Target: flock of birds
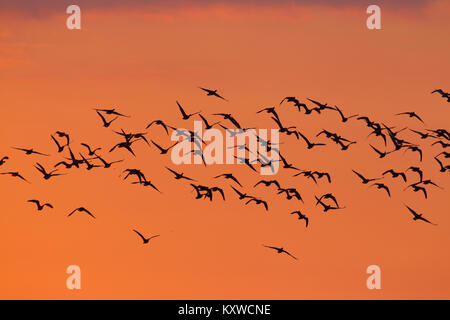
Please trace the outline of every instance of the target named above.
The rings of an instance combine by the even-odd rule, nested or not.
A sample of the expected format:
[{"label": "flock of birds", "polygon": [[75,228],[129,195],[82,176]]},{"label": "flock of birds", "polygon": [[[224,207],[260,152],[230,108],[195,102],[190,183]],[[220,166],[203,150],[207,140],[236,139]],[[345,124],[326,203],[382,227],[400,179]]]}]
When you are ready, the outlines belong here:
[{"label": "flock of birds", "polygon": [[[303,142],[308,150],[324,146],[325,142],[317,142],[307,137],[294,126],[284,126],[278,113],[282,105],[289,104],[306,115],[314,113],[337,112],[343,124],[351,120],[363,122],[369,131],[369,136],[374,135],[382,140],[383,149],[368,144],[378,158],[383,158],[400,151],[417,153],[419,164],[423,158],[421,146],[401,138],[400,133],[406,130],[416,134],[421,141],[432,141],[431,146],[437,145],[443,148],[441,152],[434,156],[437,170],[442,173],[450,172],[450,165],[443,163],[450,157],[450,153],[445,151],[450,145],[450,133],[445,129],[425,129],[419,130],[406,128],[398,129],[372,120],[366,116],[354,115],[346,116],[341,108],[330,106],[309,98],[307,103],[300,102],[296,97],[289,96],[282,99],[279,106],[263,108],[256,114],[267,113],[279,128],[279,132]],[[125,160],[108,161],[100,153],[101,147],[94,148],[85,142],[80,144],[84,152],[74,153],[70,135],[62,131],[57,131],[50,136],[59,154],[64,155],[62,160],[58,162],[50,169],[37,162],[33,165],[45,181],[68,173],[61,173],[60,168],[70,169],[83,167],[87,170],[98,168],[109,168]],[[167,154],[179,141],[173,144],[163,146],[148,137],[148,130],[153,126],[161,126],[169,137],[169,130],[175,131],[177,136],[187,139],[199,148],[192,150],[194,157],[201,157],[206,166],[201,147],[205,143],[197,132],[177,128],[169,125],[163,120],[152,120],[142,132],[127,132],[122,129],[112,131],[121,139],[109,150],[109,154],[120,148],[135,157],[134,143],[142,142],[155,147],[161,155]],[[424,178],[424,173],[420,166],[409,166],[406,171],[387,170],[378,177],[369,177],[356,170],[351,170],[362,184],[369,185],[385,192],[388,197],[392,196],[389,186],[381,180],[387,176],[402,180],[405,184],[405,190],[411,189],[415,193],[420,192],[427,200],[429,187],[442,188],[432,180]],[[259,148],[278,153],[278,160],[269,159],[260,154],[256,161],[235,157],[252,171],[257,172],[255,166],[272,166],[274,161],[280,161],[283,169],[295,172],[294,177],[301,176],[317,184],[321,178],[331,183],[331,173],[311,170],[301,170],[287,160],[286,155],[281,153],[276,144],[257,136]],[[182,119],[187,120],[195,116],[201,118],[206,130],[218,125],[232,136],[244,133],[248,129],[241,126],[235,117],[228,113],[214,113],[222,120],[211,123],[199,112],[187,113],[177,100],[177,105]],[[216,192],[225,201],[225,189],[215,186],[211,187],[199,183],[194,179],[172,168],[166,167],[167,172],[177,180],[187,181],[195,192],[195,199],[208,199],[212,202]],[[266,200],[242,192],[243,186],[233,173],[221,173],[213,178],[230,180],[230,188],[239,200],[245,201],[245,205],[253,204],[263,206],[267,212],[270,206]],[[304,201],[298,189],[291,187],[284,188],[277,179],[267,180],[263,179],[256,182],[253,188],[260,186],[268,188],[274,186],[277,194],[284,195],[288,200]],[[126,168],[122,173],[124,180],[133,178],[132,184],[149,187],[160,193],[159,189],[140,169]],[[339,202],[335,195],[329,192],[315,197],[316,204],[325,212],[346,209]],[[108,128],[118,119],[130,116],[120,113],[117,109],[95,108],[94,110],[100,119],[103,127]],[[316,139],[323,136],[345,152],[356,142],[324,129],[316,135]],[[13,147],[29,156],[49,157],[51,155],[37,151],[33,148]],[[405,204],[414,221],[418,220],[435,225],[421,214]],[[95,215],[86,207],[79,207],[69,212],[68,217],[83,213],[95,219]],[[27,200],[34,205],[39,212],[54,206],[36,199]],[[0,175],[13,177],[31,183],[19,171],[2,171]],[[424,125],[423,119],[416,112],[403,112],[396,115],[408,117]],[[304,220],[307,228],[309,224],[309,217],[300,210],[290,212],[300,220]],[[144,244],[161,235],[145,236],[137,230],[133,230]],[[199,87],[209,96],[226,101],[217,91]],[[279,253],[284,253],[295,259],[298,259],[282,247],[262,245]],[[450,103],[450,94],[438,88],[431,93],[438,93]],[[4,168],[11,159],[4,155],[0,160],[0,168]],[[246,145],[239,145],[234,147],[251,152]],[[417,178],[411,184],[409,172]]]}]

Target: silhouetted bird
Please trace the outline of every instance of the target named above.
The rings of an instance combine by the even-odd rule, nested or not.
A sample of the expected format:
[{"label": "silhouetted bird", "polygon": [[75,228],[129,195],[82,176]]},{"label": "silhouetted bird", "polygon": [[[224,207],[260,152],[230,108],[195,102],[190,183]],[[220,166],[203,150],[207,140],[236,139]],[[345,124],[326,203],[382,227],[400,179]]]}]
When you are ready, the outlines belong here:
[{"label": "silhouetted bird", "polygon": [[183,120],[187,120],[191,117],[195,115],[200,113],[201,112],[196,112],[191,114],[187,114],[182,107],[178,101],[176,101],[177,104],[180,111],[182,115],[182,118]]},{"label": "silhouetted bird", "polygon": [[291,216],[293,214],[297,214],[298,216],[298,220],[305,220],[306,226],[307,228],[309,224],[309,218],[305,215],[301,213],[302,212],[298,210],[298,211],[291,212]]},{"label": "silhouetted bird", "polygon": [[0,173],[2,175],[9,175],[13,177],[16,177],[26,182],[31,183],[23,177],[19,172],[2,172],[4,173]]},{"label": "silhouetted bird", "polygon": [[150,128],[153,124],[162,126],[168,135],[168,130],[167,125],[163,122],[165,121],[159,120],[155,120],[153,121],[146,126],[146,129]]},{"label": "silhouetted bird", "polygon": [[207,120],[199,113],[199,117],[201,118],[205,125],[205,128],[208,130],[212,128],[214,128],[212,127],[220,123],[219,121],[212,124],[209,124]]},{"label": "silhouetted bird", "polygon": [[254,186],[255,187],[260,184],[264,184],[267,188],[268,187],[273,184],[279,189],[281,188],[279,182],[276,180],[261,180],[257,182]]},{"label": "silhouetted bird", "polygon": [[268,211],[268,205],[266,201],[253,197],[254,198],[252,198],[245,203],[246,205],[250,203],[251,202],[255,202],[257,205],[262,204],[265,208],[266,211]]},{"label": "silhouetted bird", "polygon": [[51,135],[51,137],[54,142],[58,148],[58,153],[60,153],[65,149],[66,145],[62,146],[59,143],[53,135]]},{"label": "silhouetted bird", "polygon": [[424,218],[422,214],[418,214],[416,211],[405,205],[408,210],[413,214],[413,219],[414,221],[421,220],[427,223],[437,226],[437,225]]},{"label": "silhouetted bird", "polygon": [[369,179],[365,178],[362,174],[359,173],[354,170],[352,170],[362,181],[363,184],[368,184],[369,182],[378,180],[381,178],[375,178]]},{"label": "silhouetted bird", "polygon": [[223,100],[227,101],[229,101],[217,93],[218,90],[212,90],[200,87],[199,88],[207,93],[207,96],[214,96]]},{"label": "silhouetted bird", "polygon": [[403,113],[399,113],[395,115],[407,115],[411,118],[415,118],[422,122],[423,123],[425,122],[414,112],[401,112]]},{"label": "silhouetted bird", "polygon": [[43,175],[43,179],[48,180],[53,177],[63,175],[63,174],[54,173],[56,172],[59,170],[57,169],[53,170],[49,172],[45,171],[47,170],[41,165],[42,164],[36,163],[35,168]]},{"label": "silhouetted bird", "polygon": [[38,211],[42,211],[46,206],[53,209],[53,207],[50,203],[46,203],[41,205],[40,201],[38,200],[29,200],[26,202],[34,203],[36,206]]},{"label": "silhouetted bird", "polygon": [[164,148],[160,146],[152,140],[150,141],[160,150],[160,154],[167,154],[167,152],[177,144],[179,143],[177,142],[167,148]]},{"label": "silhouetted bird", "polygon": [[95,219],[95,217],[90,211],[83,207],[80,207],[74,210],[70,213],[69,213],[68,217],[72,216],[75,212],[86,213],[90,216]]},{"label": "silhouetted bird", "polygon": [[101,150],[101,147],[95,148],[96,149],[91,149],[91,148],[88,144],[84,143],[81,143],[81,145],[88,149],[88,155],[91,156],[97,156],[96,153],[96,151]]},{"label": "silhouetted bird", "polygon": [[144,237],[141,233],[136,230],[133,229],[134,232],[137,233],[142,240],[143,242],[143,244],[148,244],[151,239],[161,236],[159,235],[155,235],[148,238]]},{"label": "silhouetted bird", "polygon": [[394,178],[401,177],[404,181],[405,183],[407,180],[405,173],[401,172],[396,172],[395,170],[391,169],[386,171],[382,174],[383,176],[389,173],[391,174],[392,178]]},{"label": "silhouetted bird", "polygon": [[448,99],[447,100],[447,102],[450,102],[450,94],[446,92],[445,92],[441,89],[437,89],[431,92],[432,94],[437,92],[438,93],[442,96],[442,98]]},{"label": "silhouetted bird", "polygon": [[346,117],[346,115],[345,117],[343,113],[336,105],[334,109],[339,113],[341,117],[341,121],[344,123],[346,123],[349,119],[359,116],[358,114],[353,115]]},{"label": "silhouetted bird", "polygon": [[306,142],[307,146],[308,149],[312,149],[313,147],[320,146],[325,146],[325,144],[323,143],[312,143],[299,131],[298,130],[298,134],[302,137],[305,142]]},{"label": "silhouetted bird", "polygon": [[405,171],[409,171],[410,170],[418,174],[421,182],[423,179],[423,171],[418,167],[410,166],[412,167],[410,167]]},{"label": "silhouetted bird", "polygon": [[228,173],[224,173],[226,174],[222,174],[214,177],[215,178],[224,177],[226,179],[230,179],[234,181],[240,186],[242,187],[242,186],[238,180],[232,175],[234,174]]},{"label": "silhouetted bird", "polygon": [[101,118],[103,125],[103,127],[108,128],[112,123],[113,122],[119,118],[119,116],[116,117],[109,121],[108,122],[105,118],[100,112],[96,111],[100,118]]},{"label": "silhouetted bird", "polygon": [[236,192],[239,197],[240,200],[242,200],[246,198],[255,198],[251,196],[250,196],[245,193],[243,193],[238,190],[232,186],[230,187]]},{"label": "silhouetted bird", "polygon": [[46,156],[48,156],[50,155],[39,152],[32,150],[34,149],[29,149],[13,147],[13,149],[19,150],[25,152],[26,155],[30,155],[34,154]]},{"label": "silhouetted bird", "polygon": [[197,181],[188,177],[184,176],[184,173],[179,173],[167,167],[166,168],[166,169],[173,173],[176,176],[173,178],[177,179],[175,180],[184,179],[192,181]]},{"label": "silhouetted bird", "polygon": [[391,197],[391,193],[389,187],[382,183],[376,183],[371,185],[372,186],[376,186],[378,190],[379,189],[384,189],[387,193],[389,197]]},{"label": "silhouetted bird", "polygon": [[277,253],[282,254],[280,253],[284,253],[297,260],[298,260],[298,259],[287,251],[282,248],[275,247],[271,246],[263,245],[264,247],[272,249],[277,251]]},{"label": "silhouetted bird", "polygon": [[236,128],[241,129],[241,127],[239,123],[237,121],[231,114],[223,113],[217,113],[212,115],[222,116],[225,120],[229,120],[232,124],[236,126]]},{"label": "silhouetted bird", "polygon": [[116,115],[120,117],[120,116],[123,117],[131,117],[120,113],[115,110],[117,109],[100,109],[96,108],[93,110],[96,110],[98,112],[103,112],[108,115]]}]

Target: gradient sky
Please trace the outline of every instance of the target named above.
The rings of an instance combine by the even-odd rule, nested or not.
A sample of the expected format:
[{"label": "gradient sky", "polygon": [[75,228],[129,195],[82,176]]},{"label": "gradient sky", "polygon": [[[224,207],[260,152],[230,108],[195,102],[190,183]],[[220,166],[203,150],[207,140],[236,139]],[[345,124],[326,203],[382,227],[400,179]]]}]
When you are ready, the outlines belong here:
[{"label": "gradient sky", "polygon": [[[396,6],[382,6],[382,30],[372,32],[366,28],[366,7],[357,1],[321,1],[319,6],[300,1],[268,1],[231,4],[215,1],[205,7],[202,1],[149,1],[143,6],[134,1],[109,2],[103,1],[79,2],[82,12],[82,30],[67,30],[65,8],[59,1],[42,1],[30,7],[25,1],[0,1],[0,92],[1,100],[0,137],[0,157],[7,154],[11,158],[0,171],[19,170],[33,182],[29,185],[1,175],[0,249],[4,256],[0,265],[0,298],[49,299],[242,299],[367,298],[371,299],[450,298],[450,250],[449,181],[432,159],[441,149],[418,140],[414,134],[404,133],[403,138],[423,144],[424,162],[419,164],[416,154],[400,152],[380,161],[367,144],[382,145],[359,120],[341,124],[336,113],[307,116],[297,112],[289,104],[279,107],[281,120],[312,137],[324,128],[360,142],[343,153],[334,144],[308,152],[303,142],[284,136],[280,151],[301,169],[328,170],[334,175],[332,185],[320,181],[319,186],[284,169],[275,177],[288,186],[298,187],[307,204],[284,200],[271,189],[253,186],[261,177],[240,166],[183,166],[178,169],[207,185],[220,184],[226,191],[227,201],[195,201],[187,183],[175,181],[163,166],[174,166],[169,159],[143,144],[136,145],[137,159],[123,152],[107,152],[118,140],[111,130],[102,128],[93,106],[115,106],[133,117],[116,121],[111,128],[141,132],[152,119],[164,119],[173,126],[193,128],[193,122],[180,120],[175,101],[180,101],[189,112],[201,110],[211,121],[215,112],[230,112],[246,127],[274,128],[267,115],[254,115],[261,107],[278,105],[283,96],[294,95],[303,101],[308,97],[342,107],[348,115],[358,113],[403,128],[448,128],[450,113],[447,102],[430,91],[437,88],[449,89],[449,4],[445,1],[396,1]],[[108,160],[126,159],[125,163],[108,170],[70,170],[68,175],[44,182],[32,165],[37,161],[49,167],[61,159],[49,137],[58,129],[71,133],[73,149],[81,153],[80,142],[103,147],[101,154]],[[404,171],[409,165],[422,165],[426,177],[435,180],[444,190],[430,188],[429,201],[411,191],[403,192],[404,183],[387,178],[394,196],[390,200],[383,192],[361,185],[350,169],[375,177],[390,168]],[[247,192],[269,200],[270,213],[256,206],[246,206],[234,197],[227,181],[215,181],[213,175],[233,171]],[[119,178],[124,168],[139,168],[163,191],[162,195]],[[313,203],[314,195],[332,191],[347,209],[326,215]],[[73,264],[82,267],[82,291],[66,290],[66,267]],[[366,289],[367,265],[380,265],[382,272],[382,289],[376,292]],[[438,228],[413,220],[403,204],[408,204],[438,224]],[[28,157],[10,147],[31,147],[52,154],[52,158]],[[38,213],[26,200],[34,198],[53,203],[56,209]],[[262,248],[262,244],[283,246],[298,257],[297,261]],[[224,102],[204,95],[197,86],[216,88],[231,102]],[[82,215],[67,218],[67,214],[78,206],[88,207],[98,218],[94,220]],[[142,246],[132,228],[147,234],[162,234],[148,246]],[[393,114],[414,109],[424,118],[426,125]],[[150,137],[165,145],[170,142],[161,128],[149,128]],[[310,218],[310,229],[288,213],[301,208]]]}]

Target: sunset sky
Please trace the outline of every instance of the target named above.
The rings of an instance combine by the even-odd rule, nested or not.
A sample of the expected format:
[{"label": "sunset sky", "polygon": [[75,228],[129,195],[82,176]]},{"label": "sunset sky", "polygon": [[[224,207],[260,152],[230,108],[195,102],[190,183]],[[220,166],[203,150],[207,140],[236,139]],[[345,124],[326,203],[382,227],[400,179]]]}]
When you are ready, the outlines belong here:
[{"label": "sunset sky", "polygon": [[[0,172],[20,171],[32,184],[1,174],[0,252],[0,299],[450,299],[450,184],[448,173],[441,173],[433,157],[444,149],[405,130],[400,136],[421,145],[425,157],[421,164],[416,153],[400,151],[379,160],[368,144],[384,149],[382,140],[373,136],[362,121],[340,122],[337,112],[308,115],[298,113],[291,103],[279,104],[284,96],[295,96],[304,103],[309,98],[341,107],[347,115],[359,114],[401,129],[449,128],[450,111],[448,102],[430,91],[439,88],[450,91],[449,1],[380,1],[382,30],[367,30],[367,3],[359,1],[268,1],[81,1],[77,3],[46,0],[36,2],[0,0],[0,157],[10,156]],[[277,195],[275,187],[252,186],[263,177],[240,165],[174,165],[169,155],[160,155],[155,147],[141,142],[135,144],[136,158],[123,150],[108,152],[121,138],[111,130],[142,132],[151,120],[162,119],[172,126],[193,129],[193,120],[182,121],[175,101],[179,101],[188,112],[200,111],[211,122],[221,120],[212,113],[232,113],[244,127],[277,128],[268,114],[255,114],[264,107],[275,106],[284,124],[293,125],[314,141],[328,143],[323,147],[307,151],[304,141],[282,135],[281,153],[299,168],[331,172],[332,184],[322,181],[317,184],[303,177],[293,177],[294,171],[281,169],[275,177],[284,186],[298,188],[306,204]],[[58,130],[69,133],[75,155],[87,152],[79,143],[102,147],[99,154],[107,160],[126,160],[110,169],[60,169],[67,174],[44,181],[33,165],[37,162],[49,168],[67,156],[66,152],[59,154],[50,136]],[[361,184],[352,169],[374,178],[390,168],[403,171],[413,164],[422,167],[426,179],[431,179],[445,189],[427,187],[429,199],[407,189],[402,181],[388,177],[382,181],[391,187],[392,199],[382,191]],[[176,181],[164,166],[181,171],[205,185],[223,187],[227,201],[215,196],[214,201],[195,199],[188,181]],[[212,178],[231,171],[243,185],[242,191],[268,200],[269,213],[259,206],[238,200],[229,185],[230,181]],[[120,175],[125,168],[139,168],[163,193],[132,184]],[[327,213],[315,206],[314,196],[329,192],[335,194],[345,210]],[[94,107],[116,107],[131,118],[121,118],[104,129]],[[345,152],[324,137],[315,137],[323,128],[359,142]],[[72,3],[81,7],[81,30],[67,30],[65,9]],[[78,264],[82,274],[82,290],[66,289],[66,267]],[[368,290],[366,268],[371,265],[381,266],[381,290]],[[172,143],[161,127],[148,128],[148,137],[165,146]],[[439,226],[413,221],[405,203],[423,214]],[[206,96],[198,87],[217,89],[229,102]],[[281,246],[298,257],[297,261],[261,246]],[[52,203],[54,207],[38,213],[29,198]],[[162,234],[145,247],[132,229],[148,235]],[[11,147],[32,148],[52,156],[25,155]],[[394,115],[405,111],[416,111],[426,123]],[[81,205],[93,211],[95,220],[84,214],[67,215]],[[289,213],[301,209],[310,219],[310,227]],[[415,182],[415,174],[408,171],[408,181]]]}]

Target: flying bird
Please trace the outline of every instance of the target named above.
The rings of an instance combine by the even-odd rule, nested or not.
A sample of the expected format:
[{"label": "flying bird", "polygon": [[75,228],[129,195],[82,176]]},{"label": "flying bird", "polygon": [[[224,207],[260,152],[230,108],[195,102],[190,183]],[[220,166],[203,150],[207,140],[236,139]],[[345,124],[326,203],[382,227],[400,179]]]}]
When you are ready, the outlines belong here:
[{"label": "flying bird", "polygon": [[146,126],[146,129],[150,128],[153,124],[158,125],[163,127],[167,134],[168,134],[168,130],[167,126],[168,127],[164,122],[165,121],[159,120],[155,120],[151,122]]},{"label": "flying bird", "polygon": [[344,116],[343,112],[342,112],[336,105],[334,109],[339,113],[341,117],[341,121],[344,123],[345,123],[352,118],[360,116],[357,114],[349,116],[348,117]]},{"label": "flying bird", "polygon": [[31,183],[26,179],[18,172],[2,172],[4,173],[0,173],[2,175],[10,175],[12,177],[16,177],[26,182]]},{"label": "flying bird", "polygon": [[100,112],[96,111],[100,118],[101,118],[103,125],[103,127],[108,128],[112,123],[113,122],[119,118],[119,116],[116,117],[109,121],[108,122],[105,118]]},{"label": "flying bird", "polygon": [[182,118],[183,120],[187,120],[191,117],[195,115],[200,113],[201,112],[196,112],[191,114],[187,114],[182,107],[178,101],[176,101],[177,104],[180,111],[182,115]]},{"label": "flying bird", "polygon": [[37,210],[40,211],[42,211],[46,206],[52,209],[53,209],[53,208],[52,204],[49,203],[41,204],[39,200],[28,200],[27,202],[33,203],[37,206]]},{"label": "flying bird", "polygon": [[266,211],[268,211],[268,205],[266,201],[253,197],[245,203],[246,205],[252,202],[255,202],[257,205],[262,204],[264,206]]},{"label": "flying bird", "polygon": [[372,186],[376,186],[378,190],[379,189],[384,189],[387,193],[389,197],[391,197],[391,193],[389,187],[382,183],[376,183],[371,185]]},{"label": "flying bird", "polygon": [[96,153],[99,150],[101,150],[101,147],[95,148],[96,149],[91,149],[91,148],[88,144],[84,143],[81,143],[81,145],[88,149],[88,155],[91,156],[97,156]]},{"label": "flying bird", "polygon": [[139,235],[140,239],[141,238],[143,242],[143,244],[148,244],[151,239],[161,236],[159,235],[155,235],[148,238],[144,237],[139,231],[133,229],[134,232]]},{"label": "flying bird", "polygon": [[177,180],[184,179],[192,181],[197,181],[186,176],[184,176],[184,173],[179,173],[167,167],[166,168],[166,169],[173,173],[175,176],[174,178]]},{"label": "flying bird", "polygon": [[83,212],[88,214],[90,216],[95,219],[95,217],[90,211],[83,207],[78,207],[80,208],[75,209],[70,213],[69,213],[68,217],[72,216],[74,213],[78,212],[83,213]]},{"label": "flying bird", "polygon": [[279,182],[276,180],[261,180],[257,182],[254,186],[255,187],[259,185],[259,184],[263,184],[267,187],[268,187],[273,184],[279,189],[281,188]]},{"label": "flying bird", "polygon": [[410,117],[411,118],[415,118],[422,122],[423,123],[425,122],[414,112],[401,112],[403,113],[399,113],[395,115],[406,115]]},{"label": "flying bird", "polygon": [[35,154],[44,156],[48,156],[50,155],[46,154],[36,151],[32,149],[27,149],[23,148],[13,147],[13,149],[19,150],[25,152],[26,155],[30,155]]},{"label": "flying bird", "polygon": [[207,96],[214,96],[221,99],[225,101],[229,101],[217,93],[218,90],[212,90],[200,87],[199,88],[207,93]]},{"label": "flying bird", "polygon": [[441,89],[437,89],[431,92],[432,94],[435,93],[439,93],[442,97],[443,98],[447,99],[447,102],[450,102],[450,95],[449,93],[444,91]]},{"label": "flying bird", "polygon": [[381,178],[377,178],[369,179],[365,178],[362,174],[359,173],[354,170],[352,170],[362,181],[363,184],[368,184],[370,182],[375,181],[380,179]]},{"label": "flying bird", "polygon": [[230,179],[237,183],[238,185],[242,187],[241,183],[237,180],[238,179],[234,177],[232,173],[226,173],[219,175],[214,177],[214,178],[218,178],[223,177],[226,179]]},{"label": "flying bird", "polygon": [[53,170],[49,172],[45,171],[47,170],[41,165],[42,164],[36,163],[35,168],[43,175],[43,179],[48,180],[53,177],[62,175],[64,174],[54,173],[58,171],[58,169]]},{"label": "flying bird", "polygon": [[386,171],[382,174],[383,176],[389,173],[390,175],[391,173],[392,178],[395,178],[400,177],[405,181],[403,182],[407,182],[406,174],[402,172],[396,172],[395,170],[391,169]]},{"label": "flying bird", "polygon": [[437,225],[424,218],[422,214],[418,214],[415,210],[411,209],[409,206],[405,205],[408,210],[410,211],[413,216],[413,219],[414,221],[421,220],[427,223],[437,226]]},{"label": "flying bird", "polygon": [[325,146],[325,144],[323,143],[312,143],[299,131],[297,131],[298,133],[303,139],[306,143],[307,144],[307,148],[310,149],[311,149],[317,146]]},{"label": "flying bird", "polygon": [[305,215],[301,213],[302,212],[298,210],[298,211],[291,212],[291,216],[293,214],[297,214],[298,216],[298,220],[305,220],[306,226],[307,228],[309,224],[309,218]]},{"label": "flying bird", "polygon": [[103,112],[108,115],[117,115],[119,117],[131,117],[120,113],[114,109],[101,109],[95,108],[93,109],[97,111],[98,112]]},{"label": "flying bird", "polygon": [[280,253],[284,253],[297,260],[298,260],[298,259],[287,251],[285,249],[271,246],[263,245],[264,247],[272,249],[277,251],[277,253],[282,254]]},{"label": "flying bird", "polygon": [[164,148],[159,145],[152,140],[150,141],[160,150],[160,154],[167,154],[168,151],[176,145],[179,143],[177,142],[167,148]]},{"label": "flying bird", "polygon": [[61,146],[60,144],[52,134],[51,137],[52,139],[56,145],[58,149],[58,153],[64,152],[63,151],[67,145]]},{"label": "flying bird", "polygon": [[201,118],[205,125],[206,130],[208,130],[212,128],[214,128],[212,127],[218,124],[220,124],[220,122],[216,122],[212,124],[209,124],[207,120],[199,113],[199,117]]},{"label": "flying bird", "polygon": [[217,113],[212,115],[222,116],[224,119],[225,120],[229,120],[232,124],[236,126],[236,128],[241,129],[241,126],[237,121],[231,114],[227,113]]},{"label": "flying bird", "polygon": [[245,193],[243,193],[238,190],[232,186],[230,187],[236,192],[239,197],[239,200],[242,200],[248,198],[255,198],[251,196],[250,196]]},{"label": "flying bird", "polygon": [[418,174],[420,178],[420,181],[424,180],[423,179],[423,171],[418,167],[410,166],[412,167],[410,167],[405,171],[410,171],[410,169],[413,173],[414,172]]}]

